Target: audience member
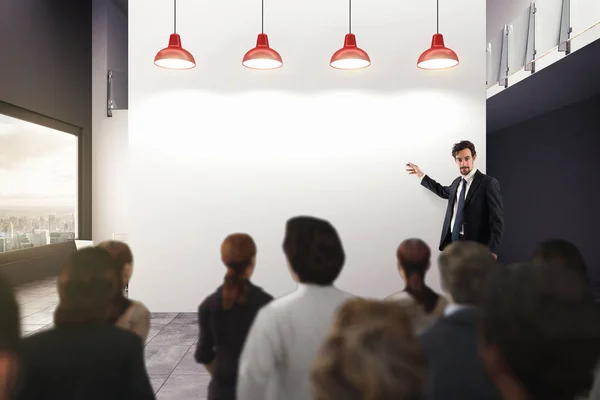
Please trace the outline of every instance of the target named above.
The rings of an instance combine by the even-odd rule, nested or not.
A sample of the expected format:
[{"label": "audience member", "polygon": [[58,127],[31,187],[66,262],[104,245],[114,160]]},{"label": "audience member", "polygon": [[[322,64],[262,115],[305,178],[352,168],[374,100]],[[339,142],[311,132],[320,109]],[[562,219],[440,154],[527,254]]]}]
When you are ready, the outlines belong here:
[{"label": "audience member", "polygon": [[407,307],[411,315],[411,319],[415,332],[419,332],[431,326],[442,314],[448,302],[446,298],[441,296],[429,287],[425,282],[425,276],[430,266],[431,251],[428,245],[420,239],[413,238],[403,241],[399,246],[396,253],[397,257],[399,272],[405,283],[405,287],[403,291],[398,292],[388,297],[388,299],[401,302]]},{"label": "audience member", "polygon": [[580,395],[586,395],[592,385],[594,370],[600,355],[600,320],[595,303],[589,295],[587,283],[580,274],[559,265],[517,264],[493,271],[484,290],[481,318],[482,355],[490,375],[502,393],[504,399],[511,400],[531,399],[536,400],[570,400]]},{"label": "audience member", "polygon": [[298,283],[298,289],[290,294],[275,300],[260,310],[247,338],[240,362],[237,395],[239,400],[266,400],[270,399],[303,400],[312,400],[310,377],[312,363],[327,333],[336,310],[350,295],[338,289],[333,285],[342,270],[345,260],[345,255],[341,241],[334,227],[328,222],[317,218],[300,216],[290,219],[287,223],[283,247],[292,276]]},{"label": "audience member", "polygon": [[[500,396],[492,381],[487,375],[478,351],[477,320],[478,306],[483,294],[485,277],[497,266],[495,259],[486,246],[475,242],[460,241],[453,243],[444,249],[438,260],[443,290],[447,293],[450,303],[445,309],[443,317],[437,320],[430,329],[426,330],[420,337],[421,344],[428,368],[428,397],[433,400],[463,399],[476,400],[499,399]],[[511,329],[508,325],[503,329]]]},{"label": "audience member", "polygon": [[540,243],[534,252],[533,262],[549,265],[560,265],[574,270],[581,274],[588,279],[588,273],[586,265],[582,255],[577,247],[571,242],[561,239],[551,239]]},{"label": "audience member", "polygon": [[419,344],[415,336],[406,307],[398,303],[356,299],[347,302],[341,307],[334,322],[332,331],[326,339],[314,363],[311,377],[314,395],[314,400],[415,400],[423,398],[424,392],[425,369]]},{"label": "audience member", "polygon": [[16,376],[18,362],[20,338],[20,323],[19,308],[11,285],[5,277],[0,274],[0,400],[10,400]]},{"label": "audience member", "polygon": [[109,399],[155,399],[144,364],[143,343],[139,336],[115,326],[121,311],[114,299],[122,292],[121,278],[116,273],[115,261],[104,248],[88,247],[74,253],[64,265],[58,278],[59,303],[54,316],[55,327],[22,339],[22,373],[16,399],[104,400]]},{"label": "audience member", "polygon": [[199,338],[196,349],[195,356],[196,361],[205,365],[212,376],[208,391],[208,400],[235,400],[238,365],[243,346],[250,328],[259,310],[274,298],[259,287],[252,284],[250,280],[255,267],[257,249],[254,241],[248,234],[236,233],[228,236],[221,245],[221,258],[227,269],[223,284],[212,294],[205,299],[199,307],[198,315],[199,325]]},{"label": "audience member", "polygon": [[[116,297],[117,306],[121,311],[120,316],[116,323],[117,326],[135,333],[139,335],[145,343],[150,327],[150,312],[144,304],[138,301],[128,299],[122,294]],[[111,240],[100,243],[99,247],[106,249],[116,261],[117,272],[121,280],[121,285],[124,292],[131,278],[133,266],[133,258],[132,253],[129,247],[126,243]]]}]

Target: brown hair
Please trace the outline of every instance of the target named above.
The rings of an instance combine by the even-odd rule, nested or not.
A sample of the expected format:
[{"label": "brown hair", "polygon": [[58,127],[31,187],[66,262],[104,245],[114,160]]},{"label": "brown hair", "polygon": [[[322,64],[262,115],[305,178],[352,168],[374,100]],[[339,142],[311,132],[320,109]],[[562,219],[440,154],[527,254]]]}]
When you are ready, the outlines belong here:
[{"label": "brown hair", "polygon": [[360,400],[399,400],[420,399],[423,394],[425,371],[424,362],[418,341],[412,330],[408,314],[404,307],[396,303],[369,300],[355,299],[347,302],[340,308],[332,331],[326,340],[314,362],[311,377],[315,400],[355,399]]},{"label": "brown hair", "polygon": [[[110,240],[99,243],[98,247],[105,249],[116,262],[114,265],[119,278],[122,281],[123,277],[123,272],[126,264],[133,264],[133,256],[130,248],[125,242]],[[133,303],[122,293],[115,296],[115,306],[121,316],[131,305]],[[122,284],[126,283],[125,282],[120,282]]]},{"label": "brown hair", "polygon": [[221,246],[221,258],[228,270],[224,278],[224,283],[222,289],[222,304],[224,309],[228,310],[236,303],[244,303],[249,283],[248,279],[245,275],[247,271],[252,265],[255,256],[257,252],[256,245],[252,237],[244,233],[235,233],[226,237]]},{"label": "brown hair", "polygon": [[450,294],[456,303],[467,305],[478,305],[483,294],[483,290],[484,282],[490,271],[498,265],[487,247],[482,244],[471,241],[460,241],[453,243],[446,247],[440,255],[438,261],[438,266],[440,271],[442,287]]},{"label": "brown hair", "polygon": [[115,260],[116,260],[120,270],[119,273],[123,273],[122,272],[126,264],[133,264],[133,256],[129,246],[123,242],[111,240],[101,242],[97,246],[106,249]]},{"label": "brown hair", "polygon": [[87,247],[72,254],[63,266],[58,279],[58,285],[59,303],[54,314],[54,321],[56,325],[85,324],[89,323],[114,324],[121,314],[120,308],[116,306],[116,300],[119,296],[123,296],[121,289],[121,281],[116,263],[107,250],[97,247]]}]

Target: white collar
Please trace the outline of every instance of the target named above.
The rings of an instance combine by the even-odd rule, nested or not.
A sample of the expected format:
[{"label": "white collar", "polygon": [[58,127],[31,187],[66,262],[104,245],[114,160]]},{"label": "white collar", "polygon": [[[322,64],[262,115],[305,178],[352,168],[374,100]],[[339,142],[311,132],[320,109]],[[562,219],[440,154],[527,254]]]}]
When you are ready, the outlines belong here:
[{"label": "white collar", "polygon": [[467,181],[467,183],[471,183],[471,182],[474,178],[474,177],[478,170],[477,168],[473,168],[473,170],[466,176],[462,176],[461,174],[461,178]]}]

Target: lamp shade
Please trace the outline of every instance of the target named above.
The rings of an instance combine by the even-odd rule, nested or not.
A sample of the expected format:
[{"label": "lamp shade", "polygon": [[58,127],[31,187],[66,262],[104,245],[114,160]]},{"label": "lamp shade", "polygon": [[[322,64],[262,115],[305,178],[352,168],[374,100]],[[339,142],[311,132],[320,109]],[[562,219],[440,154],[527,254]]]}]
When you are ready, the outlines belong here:
[{"label": "lamp shade", "polygon": [[457,54],[452,50],[444,46],[444,39],[442,34],[437,33],[433,35],[431,47],[421,54],[418,60],[417,65],[420,69],[433,70],[450,68],[459,64],[459,60]]},{"label": "lamp shade", "polygon": [[181,40],[179,34],[174,33],[170,35],[169,46],[159,51],[155,57],[154,61],[155,65],[163,68],[181,70],[194,68],[196,65],[193,55],[181,46]]},{"label": "lamp shade", "polygon": [[266,70],[279,68],[284,64],[279,53],[273,49],[269,47],[268,37],[265,33],[258,34],[256,47],[249,50],[244,56],[242,62],[243,66],[251,69]]},{"label": "lamp shade", "polygon": [[350,33],[346,34],[343,47],[335,52],[331,58],[330,62],[330,66],[337,69],[348,70],[361,69],[369,66],[371,63],[369,55],[363,50],[357,46],[355,34]]}]

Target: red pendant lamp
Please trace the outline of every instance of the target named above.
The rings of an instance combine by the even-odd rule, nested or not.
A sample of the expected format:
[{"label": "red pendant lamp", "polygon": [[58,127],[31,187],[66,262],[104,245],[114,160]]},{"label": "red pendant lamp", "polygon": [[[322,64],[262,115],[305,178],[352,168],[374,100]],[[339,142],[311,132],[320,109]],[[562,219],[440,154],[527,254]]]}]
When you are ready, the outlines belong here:
[{"label": "red pendant lamp", "polygon": [[351,29],[352,15],[351,13],[352,9],[351,0],[349,0],[349,33],[346,34],[343,47],[335,52],[331,58],[330,62],[330,66],[336,69],[347,70],[351,70],[360,69],[368,67],[371,63],[369,55],[362,49],[357,46],[356,38]]},{"label": "red pendant lamp", "polygon": [[437,0],[437,33],[433,35],[431,47],[429,49],[422,53],[418,60],[417,65],[419,68],[429,70],[435,70],[451,68],[459,64],[459,60],[457,54],[452,50],[446,47],[445,47],[443,35],[439,33],[439,0]]},{"label": "red pendant lamp", "polygon": [[176,8],[176,0],[174,0],[174,33],[170,35],[169,46],[159,51],[155,57],[154,62],[158,67],[166,68],[167,69],[182,70],[194,68],[196,65],[193,55],[182,47],[180,35],[176,33],[176,19],[177,15]]},{"label": "red pendant lamp", "polygon": [[269,46],[268,36],[264,32],[264,0],[260,1],[262,6],[261,17],[261,32],[257,38],[256,46],[248,51],[244,56],[242,61],[242,65],[247,68],[261,70],[268,70],[280,68],[283,64],[280,54]]}]

